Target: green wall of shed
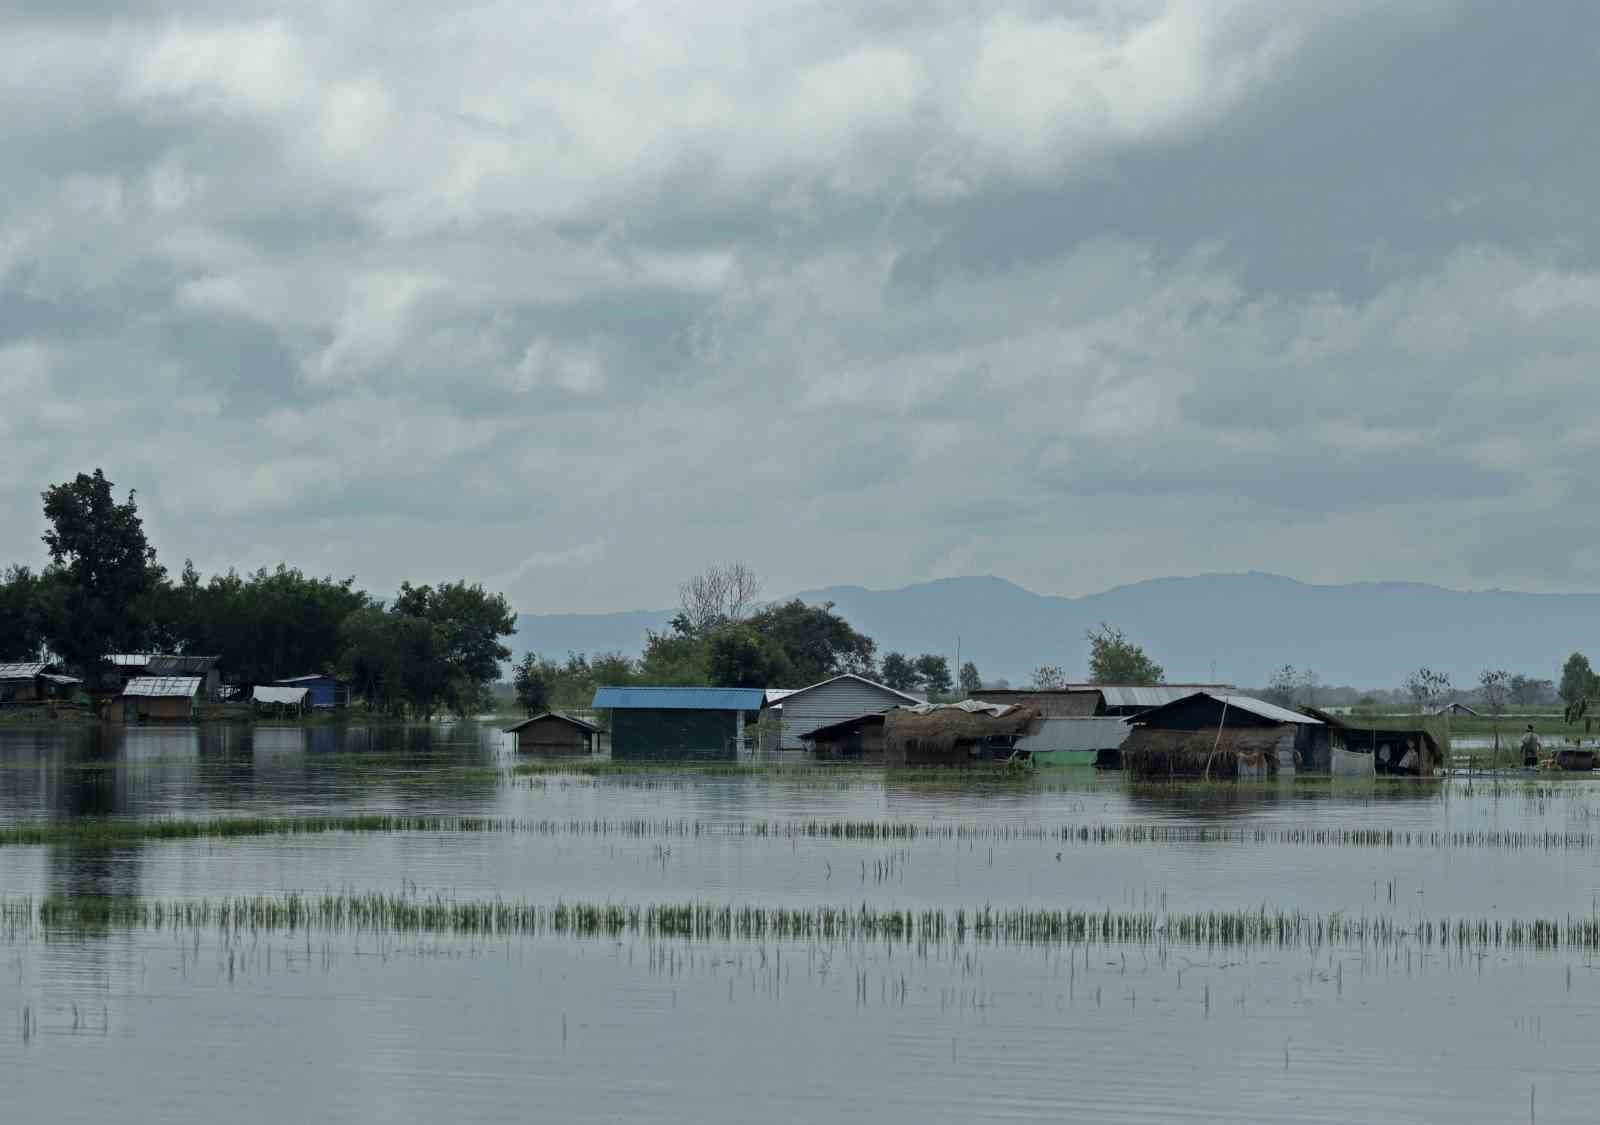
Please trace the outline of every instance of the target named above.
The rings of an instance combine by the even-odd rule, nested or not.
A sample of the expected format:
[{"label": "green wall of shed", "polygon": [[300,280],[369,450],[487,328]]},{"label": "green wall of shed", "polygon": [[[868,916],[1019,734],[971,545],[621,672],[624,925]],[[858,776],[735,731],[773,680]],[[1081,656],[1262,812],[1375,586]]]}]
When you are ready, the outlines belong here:
[{"label": "green wall of shed", "polygon": [[733,742],[737,732],[737,712],[680,710],[619,709],[612,712],[611,737],[611,758],[619,760],[708,759],[736,760],[737,755]]}]

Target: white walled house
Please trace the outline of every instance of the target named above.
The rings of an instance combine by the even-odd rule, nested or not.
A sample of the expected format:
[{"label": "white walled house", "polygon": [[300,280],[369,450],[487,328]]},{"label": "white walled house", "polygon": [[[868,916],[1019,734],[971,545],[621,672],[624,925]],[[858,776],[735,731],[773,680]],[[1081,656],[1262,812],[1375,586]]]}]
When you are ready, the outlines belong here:
[{"label": "white walled house", "polygon": [[917,704],[923,701],[916,696],[890,688],[853,673],[845,673],[807,687],[789,691],[769,691],[766,707],[769,713],[780,720],[781,726],[777,747],[786,750],[800,750],[806,748],[800,737],[818,728],[866,714],[880,713],[896,706]]}]

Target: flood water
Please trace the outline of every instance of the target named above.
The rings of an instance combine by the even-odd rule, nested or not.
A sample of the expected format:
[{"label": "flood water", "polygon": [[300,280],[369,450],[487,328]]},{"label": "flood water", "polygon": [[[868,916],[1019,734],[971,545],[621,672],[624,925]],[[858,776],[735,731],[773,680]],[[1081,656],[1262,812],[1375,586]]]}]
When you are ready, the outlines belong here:
[{"label": "flood water", "polygon": [[[1590,1122],[1597,1118],[1600,954],[1585,944],[1430,941],[1426,924],[1593,920],[1600,911],[1600,785],[1585,779],[1138,789],[1088,770],[988,783],[858,771],[526,773],[497,730],[463,724],[434,728],[0,727],[0,827],[206,818],[396,816],[488,819],[468,826],[159,839],[78,837],[0,847],[0,1086],[8,1119],[58,1121],[543,1120],[969,1120]],[[95,926],[46,919],[44,903],[181,902],[382,895],[409,903],[689,905],[799,912],[1087,911],[1156,918],[1159,933],[1124,939],[660,933],[646,927],[474,929],[446,925],[180,924],[117,917]],[[1215,911],[1371,921],[1361,938],[1224,942],[1181,940],[1166,921]]]}]

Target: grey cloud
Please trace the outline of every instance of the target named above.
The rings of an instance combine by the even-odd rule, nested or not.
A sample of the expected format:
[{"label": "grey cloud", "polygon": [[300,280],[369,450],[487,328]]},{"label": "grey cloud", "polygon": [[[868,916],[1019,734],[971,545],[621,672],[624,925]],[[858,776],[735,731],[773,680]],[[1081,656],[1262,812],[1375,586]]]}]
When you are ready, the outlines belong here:
[{"label": "grey cloud", "polygon": [[[843,581],[887,585],[976,567],[1068,594],[1168,570],[1270,568],[1313,578],[1416,578],[1549,588],[1600,581],[1580,530],[1600,514],[1589,471],[1600,437],[1591,379],[1600,357],[1600,233],[1590,200],[1600,161],[1588,139],[1600,16],[1578,2],[1525,11],[1488,3],[1174,3],[934,3],[655,11],[489,3],[442,26],[437,6],[119,5],[115,18],[95,3],[17,9],[0,114],[14,153],[0,179],[0,381],[10,409],[0,429],[18,466],[0,471],[0,560],[38,561],[38,489],[96,463],[139,492],[165,560],[294,562],[391,590],[402,577],[501,576],[527,611],[665,604],[680,574],[716,557],[749,557],[777,592]],[[1495,527],[1549,548],[1521,553]]]}]

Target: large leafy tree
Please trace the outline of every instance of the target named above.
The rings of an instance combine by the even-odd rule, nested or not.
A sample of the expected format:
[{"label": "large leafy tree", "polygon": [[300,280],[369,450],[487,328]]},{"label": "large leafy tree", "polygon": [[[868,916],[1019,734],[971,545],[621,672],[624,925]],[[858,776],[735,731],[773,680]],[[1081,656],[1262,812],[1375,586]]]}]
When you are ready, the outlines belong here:
[{"label": "large leafy tree", "polygon": [[218,655],[230,677],[246,683],[268,682],[286,677],[334,670],[343,650],[342,626],[350,614],[373,605],[371,597],[355,587],[353,578],[312,577],[283,564],[272,570],[263,568],[243,576],[232,570],[203,583],[192,563],[187,562],[179,580],[155,593],[153,620],[158,645],[188,652]]},{"label": "large leafy tree", "polygon": [[900,652],[891,652],[884,657],[881,668],[881,680],[884,685],[899,691],[909,691],[917,689],[921,683],[911,660]]},{"label": "large leafy tree", "polygon": [[513,678],[514,691],[519,705],[530,718],[549,709],[550,686],[540,661],[531,651],[514,667]]},{"label": "large leafy tree", "polygon": [[758,688],[790,682],[792,675],[786,654],[773,640],[747,625],[732,625],[719,630],[711,636],[708,649],[708,667],[711,683],[716,686]]},{"label": "large leafy tree", "polygon": [[43,582],[28,567],[14,566],[8,569],[0,583],[0,661],[19,661],[38,659],[46,639],[46,619]]},{"label": "large leafy tree", "polygon": [[950,695],[952,689],[952,682],[948,659],[944,656],[932,654],[923,654],[915,660],[914,665],[919,681],[930,697]]},{"label": "large leafy tree", "polygon": [[422,681],[438,692],[436,698],[463,715],[480,705],[487,686],[497,678],[501,663],[509,659],[512,652],[500,640],[515,633],[516,616],[503,594],[490,594],[480,584],[454,583],[414,587],[404,582],[391,608],[392,614],[428,623],[435,633],[431,646],[431,662],[436,665]]},{"label": "large leafy tree", "polygon": [[982,686],[982,679],[978,669],[974,662],[968,661],[962,665],[959,674],[959,686],[962,692],[969,695],[980,690]]},{"label": "large leafy tree", "polygon": [[833,612],[833,602],[811,607],[797,598],[763,608],[748,619],[749,628],[777,646],[788,662],[788,673],[796,685],[807,685],[844,672],[871,676],[874,671],[875,646],[872,639],[856,631],[844,618]]},{"label": "large leafy tree", "polygon": [[1098,628],[1088,631],[1087,636],[1090,646],[1089,665],[1090,677],[1093,682],[1139,685],[1149,685],[1164,682],[1164,669],[1147,655],[1142,648],[1128,640],[1122,631],[1102,622]]},{"label": "large leafy tree", "polygon": [[1600,677],[1595,674],[1587,657],[1578,652],[1573,652],[1563,666],[1558,689],[1559,696],[1563,704],[1567,722],[1573,723],[1587,716],[1591,702],[1600,692]]},{"label": "large leafy tree", "polygon": [[165,579],[154,549],[147,541],[132,489],[121,504],[114,499],[113,484],[98,467],[92,475],[78,474],[73,480],[49,487],[42,493],[44,514],[50,526],[43,537],[55,567],[58,596],[52,600],[48,636],[50,648],[91,675],[98,671],[99,659],[110,652],[141,647],[148,627],[140,610],[147,598]]}]

